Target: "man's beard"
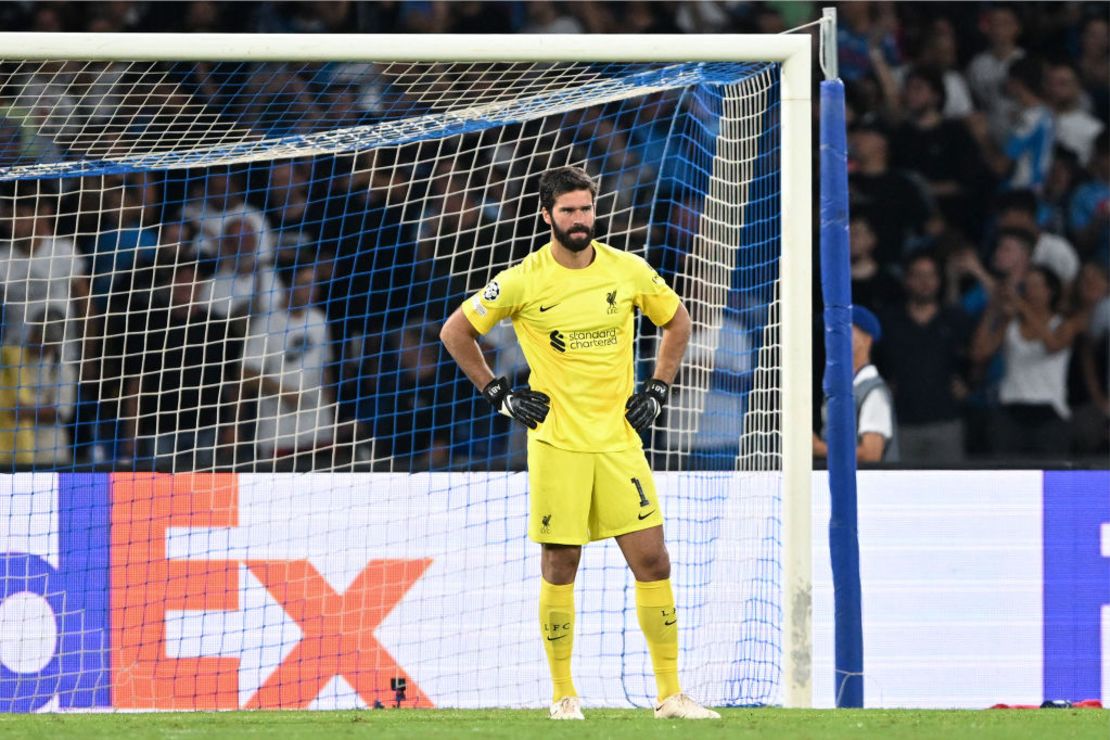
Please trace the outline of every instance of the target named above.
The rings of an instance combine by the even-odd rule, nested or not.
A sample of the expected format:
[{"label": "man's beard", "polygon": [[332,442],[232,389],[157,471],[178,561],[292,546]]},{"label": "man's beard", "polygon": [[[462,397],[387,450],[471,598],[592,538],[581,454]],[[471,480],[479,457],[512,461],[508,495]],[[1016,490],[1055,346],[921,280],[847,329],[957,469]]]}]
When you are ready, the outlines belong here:
[{"label": "man's beard", "polygon": [[562,245],[569,250],[576,253],[583,251],[589,246],[593,239],[594,235],[594,230],[590,227],[574,227],[569,231],[563,231],[553,224],[551,225],[556,239]]}]

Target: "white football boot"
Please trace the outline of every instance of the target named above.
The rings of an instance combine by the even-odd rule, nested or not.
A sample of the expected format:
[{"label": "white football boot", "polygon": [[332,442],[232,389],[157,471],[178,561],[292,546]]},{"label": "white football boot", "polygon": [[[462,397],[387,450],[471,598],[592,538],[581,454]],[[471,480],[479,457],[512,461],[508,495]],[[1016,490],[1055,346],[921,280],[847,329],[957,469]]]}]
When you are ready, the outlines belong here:
[{"label": "white football boot", "polygon": [[678,693],[668,697],[654,708],[654,718],[659,719],[720,719],[720,714],[715,711],[705,708],[685,693]]},{"label": "white football boot", "polygon": [[584,720],[580,705],[580,701],[578,697],[566,696],[557,702],[552,704],[550,708],[550,719],[557,720]]}]

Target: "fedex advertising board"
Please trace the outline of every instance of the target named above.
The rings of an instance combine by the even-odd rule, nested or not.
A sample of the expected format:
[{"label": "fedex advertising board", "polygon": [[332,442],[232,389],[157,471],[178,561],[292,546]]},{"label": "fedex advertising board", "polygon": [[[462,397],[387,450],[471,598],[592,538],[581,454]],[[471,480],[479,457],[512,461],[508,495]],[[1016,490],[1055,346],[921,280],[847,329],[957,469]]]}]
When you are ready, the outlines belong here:
[{"label": "fedex advertising board", "polygon": [[[548,678],[534,620],[539,549],[525,541],[524,475],[267,475],[27,474],[0,478],[0,711],[55,711],[362,707],[394,698],[393,681],[405,678],[405,706],[540,706],[547,700]],[[867,706],[980,707],[1000,701],[1106,698],[1110,673],[1110,472],[873,472],[860,474],[860,526]],[[610,545],[586,548],[575,653],[580,692],[594,705],[639,705],[651,692],[649,671],[619,551]],[[827,480],[818,473],[814,489],[814,705],[832,706],[832,595],[827,560]],[[671,536],[680,603],[687,616],[683,641],[728,645],[732,634],[708,634],[691,583],[721,575],[685,565],[700,543]],[[697,687],[713,658],[697,648],[683,652],[684,681]],[[682,475],[660,475],[661,496],[687,484]],[[496,676],[494,693],[482,678]]]}]

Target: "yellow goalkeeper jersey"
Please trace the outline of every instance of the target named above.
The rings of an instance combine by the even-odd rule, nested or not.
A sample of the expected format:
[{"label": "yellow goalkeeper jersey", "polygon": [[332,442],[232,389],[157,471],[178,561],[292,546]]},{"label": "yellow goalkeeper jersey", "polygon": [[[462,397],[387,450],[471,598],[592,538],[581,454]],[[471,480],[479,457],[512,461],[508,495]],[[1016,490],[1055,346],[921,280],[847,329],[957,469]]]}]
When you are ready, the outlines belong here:
[{"label": "yellow goalkeeper jersey", "polygon": [[595,259],[587,268],[569,269],[556,262],[549,242],[516,265],[499,273],[489,285],[465,301],[462,310],[475,329],[484,335],[503,318],[510,317],[530,369],[530,387],[551,397],[551,410],[544,423],[528,433],[539,440],[562,449],[593,452],[616,451],[641,446],[641,440],[624,418],[625,402],[634,390],[633,353],[634,317],[637,307],[657,326],[669,322],[679,307],[680,298],[642,258],[594,241]]}]

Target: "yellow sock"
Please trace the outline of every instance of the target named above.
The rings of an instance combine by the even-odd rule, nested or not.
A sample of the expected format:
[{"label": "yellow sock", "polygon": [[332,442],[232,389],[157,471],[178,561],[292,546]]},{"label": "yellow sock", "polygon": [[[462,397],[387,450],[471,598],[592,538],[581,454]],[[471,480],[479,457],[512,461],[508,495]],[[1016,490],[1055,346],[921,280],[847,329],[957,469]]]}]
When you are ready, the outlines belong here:
[{"label": "yellow sock", "polygon": [[655,674],[659,701],[681,691],[678,676],[678,629],[675,603],[669,579],[650,582],[636,582],[636,599],[638,620],[647,642]]},{"label": "yellow sock", "polygon": [[540,620],[545,652],[547,656],[553,684],[553,701],[556,702],[567,696],[578,696],[571,677],[571,661],[573,645],[575,614],[574,597],[574,584],[554,585],[541,578],[540,599]]}]

